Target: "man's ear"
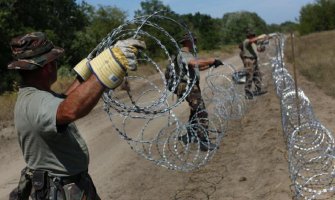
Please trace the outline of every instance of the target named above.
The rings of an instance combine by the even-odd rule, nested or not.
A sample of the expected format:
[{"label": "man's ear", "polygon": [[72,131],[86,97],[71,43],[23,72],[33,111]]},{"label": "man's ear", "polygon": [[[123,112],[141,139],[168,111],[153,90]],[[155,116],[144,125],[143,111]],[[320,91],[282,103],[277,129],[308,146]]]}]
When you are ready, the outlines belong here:
[{"label": "man's ear", "polygon": [[49,63],[48,63],[42,68],[44,71],[49,73],[52,72],[53,68],[52,70],[52,65],[50,61]]}]

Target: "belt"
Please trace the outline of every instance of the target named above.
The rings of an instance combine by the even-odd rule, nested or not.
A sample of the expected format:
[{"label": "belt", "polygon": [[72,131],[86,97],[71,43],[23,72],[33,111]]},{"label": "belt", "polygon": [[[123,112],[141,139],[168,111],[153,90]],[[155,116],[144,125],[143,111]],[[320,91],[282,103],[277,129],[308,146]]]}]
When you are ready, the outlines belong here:
[{"label": "belt", "polygon": [[75,175],[62,177],[54,177],[50,176],[50,178],[59,178],[60,182],[62,185],[66,185],[72,183],[78,183],[83,176],[86,176],[84,175],[88,173],[86,171]]},{"label": "belt", "polygon": [[[87,171],[86,171],[79,173],[75,175],[69,176],[53,176],[48,173],[47,173],[49,178],[55,180],[53,179],[58,179],[62,185],[66,185],[72,183],[77,183],[81,178],[87,174]],[[25,168],[23,173],[24,173],[30,177],[30,179],[33,175],[35,171],[36,170],[31,169],[27,167],[28,168]]]}]

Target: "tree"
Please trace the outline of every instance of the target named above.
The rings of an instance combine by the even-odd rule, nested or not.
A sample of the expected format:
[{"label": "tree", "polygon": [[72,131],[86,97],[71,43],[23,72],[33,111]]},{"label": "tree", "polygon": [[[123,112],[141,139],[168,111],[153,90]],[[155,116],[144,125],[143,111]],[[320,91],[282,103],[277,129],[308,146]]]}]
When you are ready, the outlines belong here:
[{"label": "tree", "polygon": [[213,19],[210,15],[204,14],[198,12],[193,15],[193,14],[180,15],[180,19],[190,27],[191,31],[195,33],[198,39],[199,38],[197,47],[200,49],[210,50],[211,49],[215,49],[219,47],[221,38],[220,37],[220,29],[221,25],[220,20],[216,19]]},{"label": "tree", "polygon": [[261,18],[255,13],[244,11],[240,11],[242,12],[234,12],[225,14],[222,19],[222,34],[223,42],[226,44],[235,44],[244,40],[245,36],[246,29],[250,28],[254,30],[257,34],[266,33],[267,31],[267,26],[264,20]]},{"label": "tree", "polygon": [[278,25],[279,24],[272,24],[268,25],[268,31],[272,33],[273,32],[289,33],[298,30],[298,24],[290,21],[285,21],[287,22],[284,22]]},{"label": "tree", "polygon": [[[34,31],[42,31],[46,33],[49,39],[53,41],[58,46],[68,49],[70,47],[76,32],[86,26],[88,22],[88,18],[82,10],[82,6],[86,5],[85,1],[82,5],[76,4],[76,0],[28,0],[30,1],[22,0],[9,0],[1,3],[0,12],[0,36],[2,37],[0,51],[1,52],[0,65],[1,80],[0,87],[0,93],[6,90],[10,90],[11,83],[15,77],[6,69],[8,63],[11,59],[9,45],[9,41],[12,37]],[[65,56],[62,63],[65,64],[69,61],[68,56]]]},{"label": "tree", "polygon": [[300,11],[299,23],[300,21],[299,31],[302,35],[314,32],[324,31],[327,30],[331,30],[335,28],[335,1],[333,0],[318,0],[313,4],[308,4],[302,7]]},{"label": "tree", "polygon": [[72,63],[72,66],[88,55],[100,42],[104,38],[114,29],[124,23],[127,17],[126,12],[119,9],[120,8],[109,6],[101,6],[97,9],[92,7],[87,7],[85,11],[90,18],[88,26],[81,30],[76,32],[74,39],[71,44],[70,49],[71,54],[70,63]]},{"label": "tree", "polygon": [[146,15],[150,15],[157,11],[164,11],[168,13],[171,13],[172,11],[170,7],[163,4],[163,2],[159,0],[146,0],[140,3],[141,7],[141,10],[136,10],[135,13],[135,17],[137,17]]}]

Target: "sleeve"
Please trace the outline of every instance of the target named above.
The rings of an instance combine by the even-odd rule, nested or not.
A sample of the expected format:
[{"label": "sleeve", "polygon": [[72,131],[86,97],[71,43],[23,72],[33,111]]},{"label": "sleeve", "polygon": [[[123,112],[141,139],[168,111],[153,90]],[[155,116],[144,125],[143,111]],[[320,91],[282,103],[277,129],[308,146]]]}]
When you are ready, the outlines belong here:
[{"label": "sleeve", "polygon": [[32,121],[36,131],[40,133],[41,134],[48,134],[57,133],[56,118],[58,107],[60,104],[64,99],[56,97],[50,93],[44,92],[35,96],[35,97],[31,103],[30,110],[31,108],[31,113],[34,113],[31,120]]},{"label": "sleeve", "polygon": [[254,42],[253,44],[252,42],[251,47],[253,51],[253,54],[257,57],[258,57],[258,53],[257,46]]},{"label": "sleeve", "polygon": [[179,59],[181,59],[183,64],[188,65],[189,63],[193,58],[193,56],[189,53],[182,53],[180,54],[179,54],[181,58]]}]

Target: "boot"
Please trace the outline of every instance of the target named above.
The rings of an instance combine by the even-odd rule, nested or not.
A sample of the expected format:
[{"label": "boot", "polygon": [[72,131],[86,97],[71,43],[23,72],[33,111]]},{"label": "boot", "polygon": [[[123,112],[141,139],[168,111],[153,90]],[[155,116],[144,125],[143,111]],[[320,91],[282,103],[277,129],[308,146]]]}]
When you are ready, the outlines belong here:
[{"label": "boot", "polygon": [[200,139],[200,150],[203,151],[211,151],[215,149],[216,149],[220,148],[215,144],[211,143],[210,141],[206,139],[202,139],[201,141]]},{"label": "boot", "polygon": [[268,93],[266,92],[268,91],[259,89],[257,90],[252,92],[254,96],[258,96]]},{"label": "boot", "polygon": [[253,92],[249,91],[246,90],[245,93],[245,99],[250,100],[252,100],[254,95],[253,96]]},{"label": "boot", "polygon": [[182,141],[184,144],[185,145],[191,143],[197,143],[198,141],[197,136],[194,135],[194,133],[192,133],[192,130],[187,130],[187,134],[180,136],[178,136],[178,141]]}]

